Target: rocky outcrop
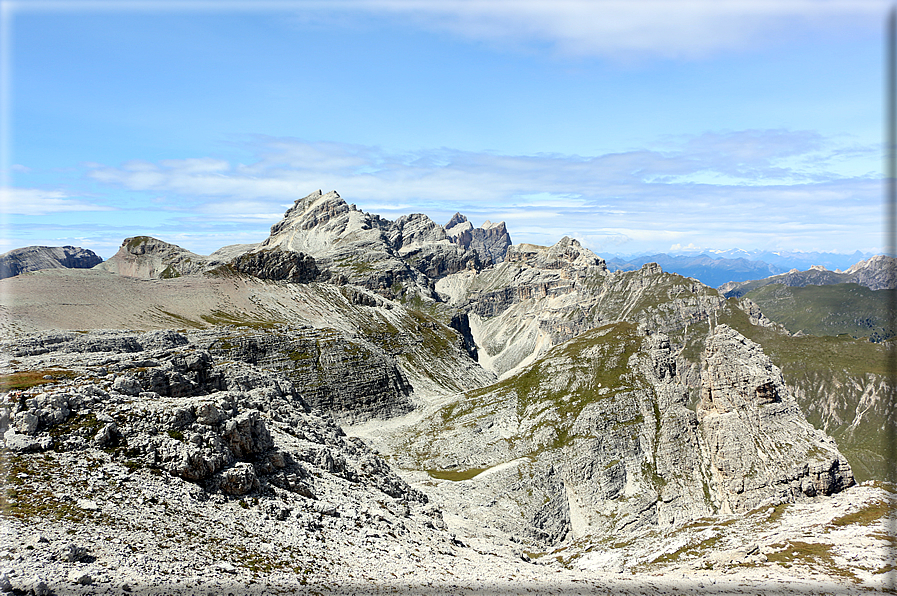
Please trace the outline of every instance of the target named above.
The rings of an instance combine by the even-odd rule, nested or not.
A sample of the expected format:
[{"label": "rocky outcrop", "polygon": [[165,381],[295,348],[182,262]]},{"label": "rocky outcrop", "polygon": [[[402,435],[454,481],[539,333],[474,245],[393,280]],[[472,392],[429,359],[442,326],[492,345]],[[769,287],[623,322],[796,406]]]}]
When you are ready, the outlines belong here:
[{"label": "rocky outcrop", "polygon": [[254,276],[261,279],[295,282],[309,282],[315,280],[320,273],[313,258],[300,252],[276,250],[261,250],[254,252],[248,252],[239,256],[231,262],[231,267],[236,271]]},{"label": "rocky outcrop", "polygon": [[485,263],[499,263],[503,261],[508,250],[512,245],[510,236],[504,222],[494,224],[488,220],[479,228],[474,228],[467,218],[457,212],[445,226],[445,232],[452,241],[466,249],[474,251],[479,255],[481,261]]},{"label": "rocky outcrop", "polygon": [[473,275],[463,273],[441,279],[434,286],[443,299],[468,314],[481,365],[501,376],[532,362],[550,348],[593,328],[615,321],[633,321],[653,331],[671,333],[708,320],[725,302],[715,291],[695,280],[664,272],[655,264],[647,264],[637,271],[609,273],[603,260],[574,239],[564,238],[551,248],[524,244],[510,247],[504,262]]},{"label": "rocky outcrop", "polygon": [[[453,301],[464,309],[483,317],[493,317],[499,315],[511,305],[528,300],[560,296],[576,291],[578,282],[582,282],[588,278],[605,275],[607,270],[602,259],[573,239],[565,237],[552,247],[542,247],[526,244],[509,247],[502,266],[476,280],[477,290],[464,295],[468,304],[456,297]],[[448,280],[442,284],[436,283],[437,291],[447,286],[455,280]]]},{"label": "rocky outcrop", "polygon": [[204,256],[193,253],[176,245],[147,236],[138,236],[125,239],[116,254],[108,260],[97,266],[97,269],[125,276],[149,279],[166,279],[200,273],[208,268],[208,259]]},{"label": "rocky outcrop", "polygon": [[56,247],[38,246],[33,246],[16,249],[0,255],[0,279],[15,276],[26,272],[54,268],[91,268],[103,262],[103,259],[90,250],[71,246]]},{"label": "rocky outcrop", "polygon": [[[197,254],[170,243],[146,235],[125,239],[115,255],[95,268],[124,276],[145,279],[169,279],[206,273],[239,261],[248,274],[254,275],[253,271],[260,273],[256,277],[271,275],[297,276],[302,281],[313,272],[313,260],[309,262],[306,256],[281,255],[246,258],[258,245],[254,244],[237,244],[224,247],[207,256]],[[271,277],[260,277],[264,279],[274,279]]]},{"label": "rocky outcrop", "polygon": [[433,498],[456,503],[464,494],[460,515],[481,515],[507,532],[524,535],[547,544],[588,536],[640,534],[650,529],[675,528],[715,514],[743,513],[752,509],[837,493],[854,484],[851,469],[831,438],[809,425],[785,387],[780,374],[757,346],[721,324],[707,340],[704,375],[704,398],[697,412],[688,408],[688,390],[676,367],[677,356],[667,335],[660,333],[643,334],[630,324],[618,323],[589,331],[550,351],[528,367],[490,387],[475,391],[437,411],[421,429],[399,439],[408,457],[420,462],[425,469],[473,476],[465,490],[452,483],[443,483]]},{"label": "rocky outcrop", "polygon": [[[318,265],[334,281],[354,284],[377,292],[391,298],[397,296],[406,288],[415,288],[417,292],[427,293],[428,282],[422,273],[414,269],[399,256],[395,242],[403,239],[400,231],[395,230],[392,222],[356,209],[354,205],[350,206],[336,192],[322,193],[318,191],[296,201],[285,214],[283,219],[272,227],[270,236],[260,245],[260,249],[279,248],[288,251],[302,252],[312,256]],[[414,237],[414,230],[409,230],[410,237]]]},{"label": "rocky outcrop", "polygon": [[[394,498],[427,500],[392,473],[386,465],[361,445],[346,438],[331,418],[313,412],[291,381],[244,362],[221,361],[194,345],[185,336],[169,331],[169,347],[151,342],[157,334],[106,333],[96,338],[84,333],[87,345],[107,350],[108,365],[83,369],[76,380],[13,393],[0,418],[7,448],[21,452],[52,450],[63,452],[79,451],[96,447],[110,450],[116,459],[134,466],[156,469],[201,485],[207,491],[229,495],[262,494],[274,487],[313,499],[322,480],[311,473],[319,467],[353,482],[369,482]],[[72,341],[56,341],[51,354],[69,366],[83,366]],[[285,442],[272,432],[272,424],[302,440],[298,447],[284,450]],[[19,358],[34,358],[34,349],[20,351]],[[116,335],[119,341],[111,344],[108,336]],[[43,342],[34,337],[32,346]],[[119,346],[132,348],[120,353]]]},{"label": "rocky outcrop", "polygon": [[738,307],[748,315],[750,324],[765,327],[772,327],[777,325],[762,313],[760,306],[749,298],[743,297],[738,302]]},{"label": "rocky outcrop", "polygon": [[285,214],[283,220],[272,226],[270,236],[259,247],[263,249],[278,247],[311,255],[331,281],[354,284],[377,292],[389,298],[419,295],[430,299],[435,298],[431,285],[440,278],[463,271],[477,271],[501,258],[510,239],[503,224],[476,229],[457,225],[449,226],[452,234],[423,214],[411,214],[392,221],[359,210],[353,205],[349,205],[335,192],[324,193],[317,191],[297,201]]},{"label": "rocky outcrop", "polygon": [[329,330],[302,329],[292,330],[280,329],[262,333],[232,334],[224,338],[213,340],[209,346],[210,351],[216,358],[244,362],[277,372],[289,379],[310,405],[329,413],[342,423],[362,422],[372,418],[389,418],[407,413],[413,408],[409,398],[413,389],[393,357],[374,345],[360,340],[353,341]]},{"label": "rocky outcrop", "polygon": [[874,290],[885,289],[897,289],[897,258],[882,255],[878,255],[859,262],[847,269],[845,273],[854,277],[856,283]]},{"label": "rocky outcrop", "polygon": [[602,271],[607,271],[605,261],[583,246],[576,240],[565,236],[552,247],[544,247],[528,244],[522,244],[509,248],[506,259],[510,262],[519,263],[531,267],[550,270],[561,269],[570,273],[584,271],[591,274],[593,268]]},{"label": "rocky outcrop", "polygon": [[725,325],[719,325],[708,339],[702,363],[702,393],[698,413],[713,479],[714,499],[724,512],[744,512],[771,500],[787,500],[802,496],[828,495],[842,490],[855,483],[848,461],[839,452],[833,440],[807,422],[797,403],[786,387],[780,371],[756,344]]}]

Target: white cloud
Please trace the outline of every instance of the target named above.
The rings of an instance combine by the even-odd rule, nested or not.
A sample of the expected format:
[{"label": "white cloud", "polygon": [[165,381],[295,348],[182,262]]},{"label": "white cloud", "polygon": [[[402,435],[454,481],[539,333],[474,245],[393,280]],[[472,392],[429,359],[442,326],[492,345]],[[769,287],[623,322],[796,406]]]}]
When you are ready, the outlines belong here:
[{"label": "white cloud", "polygon": [[560,54],[578,56],[601,56],[623,61],[648,57],[691,59],[784,41],[799,35],[880,35],[885,14],[892,4],[884,0],[252,0],[31,0],[9,4],[17,11],[59,11],[216,12],[267,12],[292,15],[286,20],[332,27],[365,27],[365,16],[400,18],[406,26],[451,33],[468,39],[542,51],[547,47]]},{"label": "white cloud", "polygon": [[471,38],[527,47],[547,45],[566,55],[592,55],[628,59],[650,56],[691,59],[723,51],[738,50],[806,32],[839,31],[855,25],[864,31],[880,30],[883,18],[890,4],[883,0],[489,0],[359,0],[338,5],[361,7],[377,13],[384,12],[402,16],[421,26],[449,32]]},{"label": "white cloud", "polygon": [[[769,247],[808,250],[854,250],[858,238],[879,227],[881,183],[876,177],[841,177],[830,170],[831,161],[817,156],[833,154],[833,141],[812,133],[781,131],[740,131],[666,141],[665,151],[644,150],[587,157],[555,155],[515,156],[441,149],[398,155],[378,148],[332,143],[310,143],[288,138],[251,137],[257,160],[246,165],[201,159],[130,162],[119,167],[99,166],[89,172],[95,180],[137,191],[176,196],[190,221],[221,222],[277,222],[287,204],[317,189],[334,190],[363,210],[394,216],[422,211],[441,223],[457,210],[475,220],[507,221],[514,241],[547,241],[548,232],[596,240],[596,244],[617,246],[626,241],[652,250],[664,250],[672,243],[692,243],[701,246]],[[698,182],[701,177],[722,179],[722,183]],[[782,159],[796,160],[797,166],[782,165]],[[803,158],[815,155],[811,168]]]},{"label": "white cloud", "polygon": [[0,211],[8,214],[25,215],[43,215],[53,213],[87,211],[111,211],[112,207],[94,204],[81,200],[71,198],[67,193],[57,190],[48,190],[28,188],[8,188],[0,189]]}]

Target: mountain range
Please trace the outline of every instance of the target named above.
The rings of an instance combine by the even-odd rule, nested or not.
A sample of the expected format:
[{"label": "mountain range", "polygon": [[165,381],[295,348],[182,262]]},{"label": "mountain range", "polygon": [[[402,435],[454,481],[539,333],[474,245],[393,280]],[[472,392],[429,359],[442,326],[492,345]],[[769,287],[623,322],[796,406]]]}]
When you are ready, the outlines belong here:
[{"label": "mountain range", "polygon": [[89,593],[101,585],[136,592],[326,590],[333,593],[518,591],[532,585],[546,593],[696,591],[793,589],[851,593],[887,588],[893,574],[887,519],[895,472],[890,453],[895,413],[890,397],[886,341],[791,333],[751,299],[728,298],[712,287],[649,263],[631,271],[611,270],[603,258],[566,236],[550,247],[513,243],[503,222],[475,227],[458,213],[443,227],[420,213],[389,220],[361,211],[335,193],[317,192],[297,200],[258,245],[232,245],[205,257],[145,235],[125,239],[116,255],[92,269],[46,269],[0,280],[4,405],[0,417],[8,458],[3,516],[10,530],[12,567],[0,574],[0,583],[16,590]]}]

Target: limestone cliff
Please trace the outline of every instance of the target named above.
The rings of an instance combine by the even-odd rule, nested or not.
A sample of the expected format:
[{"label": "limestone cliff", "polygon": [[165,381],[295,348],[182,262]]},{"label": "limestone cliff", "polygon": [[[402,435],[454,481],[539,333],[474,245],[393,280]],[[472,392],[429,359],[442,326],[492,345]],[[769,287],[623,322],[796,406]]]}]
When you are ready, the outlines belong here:
[{"label": "limestone cliff", "polygon": [[511,240],[504,221],[494,224],[488,220],[479,228],[474,228],[467,218],[457,212],[445,226],[445,230],[448,236],[452,241],[465,248],[477,252],[483,262],[499,263],[503,261],[508,250],[511,246]]},{"label": "limestone cliff", "polygon": [[642,334],[632,324],[618,323],[596,328],[554,348],[530,366],[492,386],[473,391],[437,410],[426,423],[393,439],[404,445],[394,461],[403,468],[428,470],[434,478],[470,479],[465,483],[442,482],[435,495],[446,503],[461,502],[461,515],[480,517],[510,533],[522,534],[548,544],[581,537],[638,533],[650,528],[674,528],[710,515],[738,512],[838,492],[853,484],[852,470],[830,437],[810,426],[785,387],[780,373],[757,346],[726,326],[720,324],[708,338],[704,375],[704,398],[697,412],[687,407],[688,391],[678,371],[669,338],[662,333]]},{"label": "limestone cliff", "polygon": [[318,277],[320,273],[313,258],[300,252],[276,250],[259,250],[244,253],[236,257],[230,264],[233,270],[251,275],[260,279],[276,280],[292,282],[307,282],[312,281]]},{"label": "limestone cliff", "polygon": [[479,363],[499,375],[505,375],[531,362],[552,347],[595,327],[616,321],[632,321],[654,331],[671,332],[705,321],[722,306],[724,300],[712,289],[694,280],[663,272],[654,263],[632,272],[608,272],[604,261],[577,241],[566,237],[550,248],[524,244],[510,247],[503,263],[478,273],[459,273],[439,280],[435,286],[442,299],[468,315],[473,336],[478,346]]},{"label": "limestone cliff", "polygon": [[702,362],[702,395],[698,413],[713,480],[713,497],[723,512],[744,512],[773,499],[786,500],[803,495],[829,494],[840,491],[854,483],[853,473],[832,439],[808,423],[792,394],[787,390],[781,372],[762,351],[759,346],[725,325],[719,325],[709,339]]}]

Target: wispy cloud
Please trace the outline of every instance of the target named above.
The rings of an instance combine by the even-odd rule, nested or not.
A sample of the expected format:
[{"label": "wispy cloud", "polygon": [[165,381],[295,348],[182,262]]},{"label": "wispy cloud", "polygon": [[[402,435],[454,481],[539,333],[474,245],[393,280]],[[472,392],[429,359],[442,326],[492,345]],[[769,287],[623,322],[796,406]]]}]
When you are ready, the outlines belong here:
[{"label": "wispy cloud", "polygon": [[324,26],[363,27],[367,17],[400,19],[403,26],[448,33],[468,39],[522,49],[545,51],[570,56],[596,56],[628,61],[645,57],[691,59],[764,46],[801,35],[860,35],[879,34],[883,17],[892,3],[884,0],[434,0],[33,0],[7,3],[12,11],[103,12],[109,11],[198,13],[207,12],[271,12],[290,15],[305,27],[317,22]]},{"label": "wispy cloud", "polygon": [[44,215],[54,213],[88,211],[111,211],[111,207],[94,203],[90,199],[80,198],[75,198],[63,191],[28,188],[2,188],[0,192],[0,211],[10,214],[23,215]]},{"label": "wispy cloud", "polygon": [[[516,240],[552,242],[565,233],[602,244],[601,248],[625,243],[654,245],[693,242],[708,246],[738,246],[840,250],[869,249],[855,246],[866,230],[879,227],[880,177],[842,177],[834,172],[832,141],[814,133],[773,130],[709,134],[680,139],[676,146],[668,138],[663,150],[641,150],[588,157],[559,155],[517,156],[441,149],[399,154],[372,147],[255,136],[245,141],[257,156],[249,165],[208,159],[168,160],[157,163],[129,162],[118,167],[97,166],[88,173],[94,180],[136,191],[173,194],[192,206],[187,218],[224,222],[276,221],[288,203],[316,189],[334,190],[363,209],[392,216],[413,211],[426,213],[437,219],[458,210],[475,219],[507,220]],[[797,166],[782,163],[797,160]]]},{"label": "wispy cloud", "polygon": [[739,50],[786,39],[803,33],[842,32],[850,28],[866,32],[881,25],[881,20],[890,4],[883,0],[494,0],[487,1],[457,0],[357,0],[335,4],[363,8],[373,12],[400,15],[419,26],[454,33],[468,38],[526,47],[549,47],[564,55],[599,56],[629,60],[645,56],[681,59],[700,58],[723,51]]}]

